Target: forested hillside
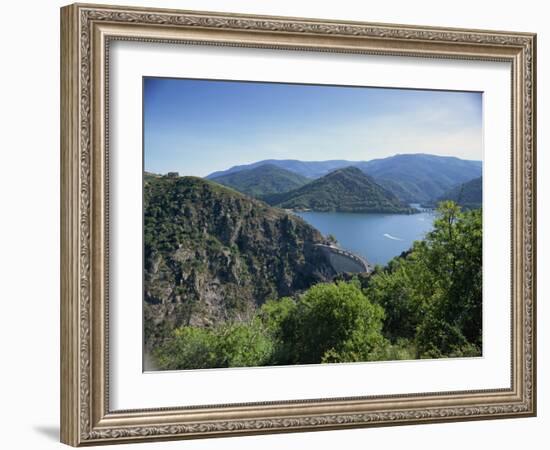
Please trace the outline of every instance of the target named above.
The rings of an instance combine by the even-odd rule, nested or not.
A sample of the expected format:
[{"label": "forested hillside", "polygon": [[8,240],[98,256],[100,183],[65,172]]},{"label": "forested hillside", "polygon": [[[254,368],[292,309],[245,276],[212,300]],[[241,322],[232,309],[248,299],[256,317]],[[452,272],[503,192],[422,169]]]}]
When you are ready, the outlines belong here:
[{"label": "forested hillside", "polygon": [[235,166],[225,170],[212,173],[207,178],[214,179],[267,165],[274,166],[312,180],[322,177],[333,171],[347,167],[357,167],[370,176],[379,184],[392,193],[405,203],[423,203],[436,199],[455,186],[481,176],[482,172],[482,161],[463,160],[459,158],[426,154],[398,154],[390,157],[365,161],[353,161],[339,160],[317,161],[282,160],[265,160],[246,165]]},{"label": "forested hillside", "polygon": [[262,197],[270,204],[281,208],[301,210],[376,213],[410,213],[414,211],[402,202],[390,192],[380,186],[371,178],[355,167],[348,167],[331,172],[327,175],[290,192]]},{"label": "forested hillside", "polygon": [[174,327],[187,325],[206,326],[227,321],[243,321],[251,317],[257,307],[268,299],[293,294],[318,282],[330,280],[335,273],[314,244],[327,242],[319,232],[299,218],[213,182],[193,177],[161,176],[146,175],[144,183],[144,287],[146,338],[148,345],[169,334]]},{"label": "forested hillside", "polygon": [[266,164],[260,166],[216,177],[210,179],[216,182],[233,188],[238,191],[257,198],[267,195],[282,193],[298,188],[311,181],[311,180],[303,176],[289,171],[272,164]]}]

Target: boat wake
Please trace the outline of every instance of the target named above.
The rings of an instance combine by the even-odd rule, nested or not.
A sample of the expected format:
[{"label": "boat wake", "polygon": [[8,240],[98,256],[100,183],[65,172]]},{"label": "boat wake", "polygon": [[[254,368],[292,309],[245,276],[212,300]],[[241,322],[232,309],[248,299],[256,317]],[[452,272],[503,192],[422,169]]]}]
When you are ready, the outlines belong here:
[{"label": "boat wake", "polygon": [[393,236],[387,233],[386,232],[383,236],[389,239],[399,241],[403,241],[403,239]]}]

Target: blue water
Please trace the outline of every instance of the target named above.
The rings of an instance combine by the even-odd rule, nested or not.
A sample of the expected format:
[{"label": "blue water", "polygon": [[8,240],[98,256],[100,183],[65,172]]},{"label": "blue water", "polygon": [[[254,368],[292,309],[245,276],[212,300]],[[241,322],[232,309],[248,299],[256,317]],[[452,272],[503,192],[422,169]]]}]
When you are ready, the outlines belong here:
[{"label": "blue water", "polygon": [[370,214],[327,212],[296,212],[297,215],[326,235],[331,234],[335,236],[340,247],[354,252],[366,258],[370,263],[384,265],[393,258],[411,247],[413,241],[423,239],[426,233],[432,229],[434,214],[430,212],[424,212],[410,215],[396,214]]}]

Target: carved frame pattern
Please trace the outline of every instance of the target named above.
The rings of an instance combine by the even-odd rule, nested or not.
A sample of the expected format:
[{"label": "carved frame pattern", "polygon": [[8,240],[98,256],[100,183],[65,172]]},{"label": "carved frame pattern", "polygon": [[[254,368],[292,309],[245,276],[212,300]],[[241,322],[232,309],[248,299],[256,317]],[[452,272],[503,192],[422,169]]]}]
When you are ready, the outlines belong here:
[{"label": "carved frame pattern", "polygon": [[[532,416],[536,413],[535,258],[536,197],[535,186],[535,134],[536,36],[532,34],[357,23],[343,23],[319,20],[84,5],[72,5],[62,9],[62,335],[62,441],[74,446],[167,438],[183,438],[354,427],[507,417]],[[513,116],[512,120],[513,192],[513,327],[512,389],[464,393],[418,394],[380,398],[361,398],[238,405],[237,412],[226,413],[227,407],[214,405],[201,415],[190,409],[114,412],[108,409],[107,322],[108,308],[105,292],[108,278],[105,268],[108,245],[106,237],[108,197],[102,189],[109,180],[105,173],[108,130],[105,111],[100,106],[108,84],[99,79],[108,59],[108,46],[111,39],[122,39],[284,49],[509,61],[513,64]],[[341,407],[347,402],[351,404],[359,399],[356,410]],[[283,412],[291,404],[294,412]]]}]

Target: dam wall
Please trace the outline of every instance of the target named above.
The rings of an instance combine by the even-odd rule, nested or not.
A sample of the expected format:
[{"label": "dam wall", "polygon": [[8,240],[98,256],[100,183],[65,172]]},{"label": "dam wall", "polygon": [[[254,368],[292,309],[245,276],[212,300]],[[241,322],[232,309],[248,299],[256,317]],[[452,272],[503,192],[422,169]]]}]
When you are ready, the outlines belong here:
[{"label": "dam wall", "polygon": [[350,273],[363,273],[372,271],[370,264],[365,259],[360,256],[346,250],[333,246],[321,244],[317,244],[317,247],[320,248],[328,259],[333,268],[337,273],[341,273],[345,272]]}]

